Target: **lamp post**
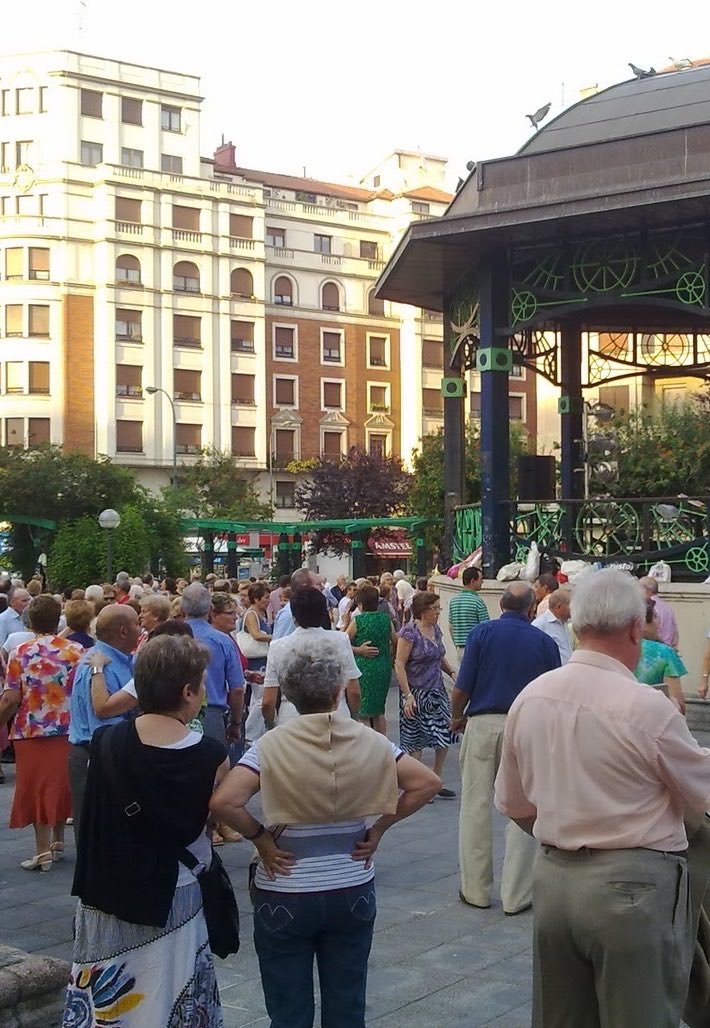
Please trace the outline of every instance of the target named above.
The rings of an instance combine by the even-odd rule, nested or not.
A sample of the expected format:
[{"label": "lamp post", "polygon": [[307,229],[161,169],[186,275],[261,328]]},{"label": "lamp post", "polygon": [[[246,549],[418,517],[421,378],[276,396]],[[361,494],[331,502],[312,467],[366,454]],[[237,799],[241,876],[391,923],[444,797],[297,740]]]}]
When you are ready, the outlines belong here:
[{"label": "lamp post", "polygon": [[173,400],[168,391],[161,387],[151,386],[146,386],[145,391],[150,395],[154,395],[160,393],[166,397],[171,407],[173,424],[173,440],[171,485],[177,485],[177,418],[175,405]]},{"label": "lamp post", "polygon": [[99,514],[98,518],[99,526],[107,532],[107,581],[111,583],[113,575],[113,533],[119,527],[121,519],[119,513],[113,509],[109,508],[104,510]]}]

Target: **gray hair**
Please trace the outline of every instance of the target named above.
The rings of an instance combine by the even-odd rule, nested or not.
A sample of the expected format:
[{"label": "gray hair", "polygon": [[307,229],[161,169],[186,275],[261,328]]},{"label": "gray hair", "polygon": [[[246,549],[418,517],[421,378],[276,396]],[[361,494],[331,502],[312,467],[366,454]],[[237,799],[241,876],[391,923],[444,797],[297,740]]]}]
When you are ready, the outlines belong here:
[{"label": "gray hair", "polygon": [[645,576],[639,579],[639,584],[650,596],[654,596],[658,594],[658,582],[653,576]]},{"label": "gray hair", "polygon": [[548,603],[549,609],[554,611],[565,602],[569,602],[571,597],[571,590],[562,588],[554,591],[550,594]]},{"label": "gray hair", "polygon": [[131,585],[131,579],[128,573],[124,571],[120,571],[116,576],[116,584],[120,586],[123,589]]},{"label": "gray hair", "polygon": [[167,620],[170,615],[171,607],[171,601],[167,596],[151,593],[140,598],[140,606],[142,610],[147,610],[152,613],[160,621]]},{"label": "gray hair", "polygon": [[85,600],[96,603],[95,602],[103,600],[103,590],[102,586],[96,584],[88,585],[85,591]]},{"label": "gray hair", "polygon": [[601,635],[612,635],[624,630],[636,621],[644,623],[646,608],[645,596],[637,581],[626,572],[611,568],[607,568],[581,576],[575,585],[571,601],[571,618],[574,631],[579,635],[586,633]]},{"label": "gray hair", "polygon": [[535,600],[535,596],[531,586],[526,582],[516,581],[507,586],[501,598],[500,602],[501,610],[509,612],[528,612],[532,606]]},{"label": "gray hair", "polygon": [[204,618],[208,615],[211,605],[211,597],[207,588],[199,582],[193,582],[182,591],[181,602],[183,613],[188,617]]},{"label": "gray hair", "polygon": [[317,639],[300,638],[290,647],[280,663],[278,671],[278,680],[285,697],[292,702],[300,714],[330,711],[333,707],[336,697],[344,678],[344,665],[340,656],[331,645],[325,644],[319,631]]}]

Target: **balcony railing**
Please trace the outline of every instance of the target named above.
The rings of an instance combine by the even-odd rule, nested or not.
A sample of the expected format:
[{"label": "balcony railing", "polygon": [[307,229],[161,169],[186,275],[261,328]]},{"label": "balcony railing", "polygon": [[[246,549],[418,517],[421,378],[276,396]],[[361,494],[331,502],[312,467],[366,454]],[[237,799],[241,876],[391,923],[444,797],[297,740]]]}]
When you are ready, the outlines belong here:
[{"label": "balcony railing", "polygon": [[202,236],[201,232],[197,231],[174,228],[172,230],[172,237],[174,242],[181,242],[202,243]]},{"label": "balcony railing", "polygon": [[139,398],[143,399],[143,391],[141,386],[131,385],[123,385],[117,384],[116,389],[116,397]]},{"label": "balcony railing", "polygon": [[141,223],[137,223],[120,221],[115,222],[116,231],[126,234],[137,235],[142,235],[143,231],[143,226]]},{"label": "balcony railing", "polygon": [[246,353],[253,354],[255,353],[254,341],[239,339],[231,339],[231,348],[232,352]]},{"label": "balcony railing", "polygon": [[187,337],[174,337],[173,344],[177,346],[193,348],[201,348],[201,340]]},{"label": "balcony railing", "polygon": [[201,401],[201,394],[198,392],[175,391],[173,395],[174,399],[181,401]]},{"label": "balcony railing", "polygon": [[255,407],[256,403],[253,396],[249,397],[242,397],[232,396],[232,401],[231,401],[233,405],[249,407]]},{"label": "balcony railing", "polygon": [[370,403],[369,408],[370,413],[383,413],[390,414],[390,404],[386,403]]},{"label": "balcony railing", "polygon": [[198,455],[201,451],[201,446],[197,444],[176,443],[175,449],[177,453],[181,454]]}]

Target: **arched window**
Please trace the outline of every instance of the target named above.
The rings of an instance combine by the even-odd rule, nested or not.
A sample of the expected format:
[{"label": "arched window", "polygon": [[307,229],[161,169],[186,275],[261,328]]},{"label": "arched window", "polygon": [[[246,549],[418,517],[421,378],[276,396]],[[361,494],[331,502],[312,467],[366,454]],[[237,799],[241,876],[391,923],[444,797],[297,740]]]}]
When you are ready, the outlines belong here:
[{"label": "arched window", "polygon": [[126,285],[133,286],[141,284],[141,267],[139,259],[133,255],[123,254],[117,258],[115,267],[116,281]]},{"label": "arched window", "polygon": [[252,273],[246,269],[238,268],[231,271],[230,282],[230,289],[231,295],[251,298],[254,293],[254,286]]},{"label": "arched window", "polygon": [[291,280],[285,276],[279,276],[274,282],[273,290],[274,292],[274,304],[293,305],[293,286]]},{"label": "arched window", "polygon": [[174,266],[173,279],[173,289],[176,291],[200,293],[200,280],[199,269],[194,263],[187,261],[181,261]]},{"label": "arched window", "polygon": [[382,317],[385,315],[384,306],[384,300],[376,298],[374,289],[368,293],[368,313],[372,316]]},{"label": "arched window", "polygon": [[331,281],[322,285],[321,296],[321,307],[323,310],[340,311],[340,293],[337,285]]}]

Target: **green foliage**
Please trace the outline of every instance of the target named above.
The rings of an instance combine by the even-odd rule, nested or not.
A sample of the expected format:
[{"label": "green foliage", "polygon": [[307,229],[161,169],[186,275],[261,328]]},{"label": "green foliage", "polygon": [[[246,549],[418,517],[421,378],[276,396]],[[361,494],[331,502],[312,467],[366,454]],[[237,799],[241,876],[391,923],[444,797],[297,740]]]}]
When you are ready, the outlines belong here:
[{"label": "green foliage", "polygon": [[87,515],[77,520],[63,523],[58,529],[49,553],[48,574],[53,588],[60,589],[70,586],[84,586],[89,583],[103,581],[106,575],[106,542],[105,535],[95,518]]},{"label": "green foliage", "polygon": [[261,502],[250,478],[244,475],[231,454],[211,449],[204,449],[195,464],[179,468],[178,484],[162,491],[167,510],[182,511],[189,516],[201,518],[216,518],[251,521],[270,520],[272,513],[271,505]]}]

